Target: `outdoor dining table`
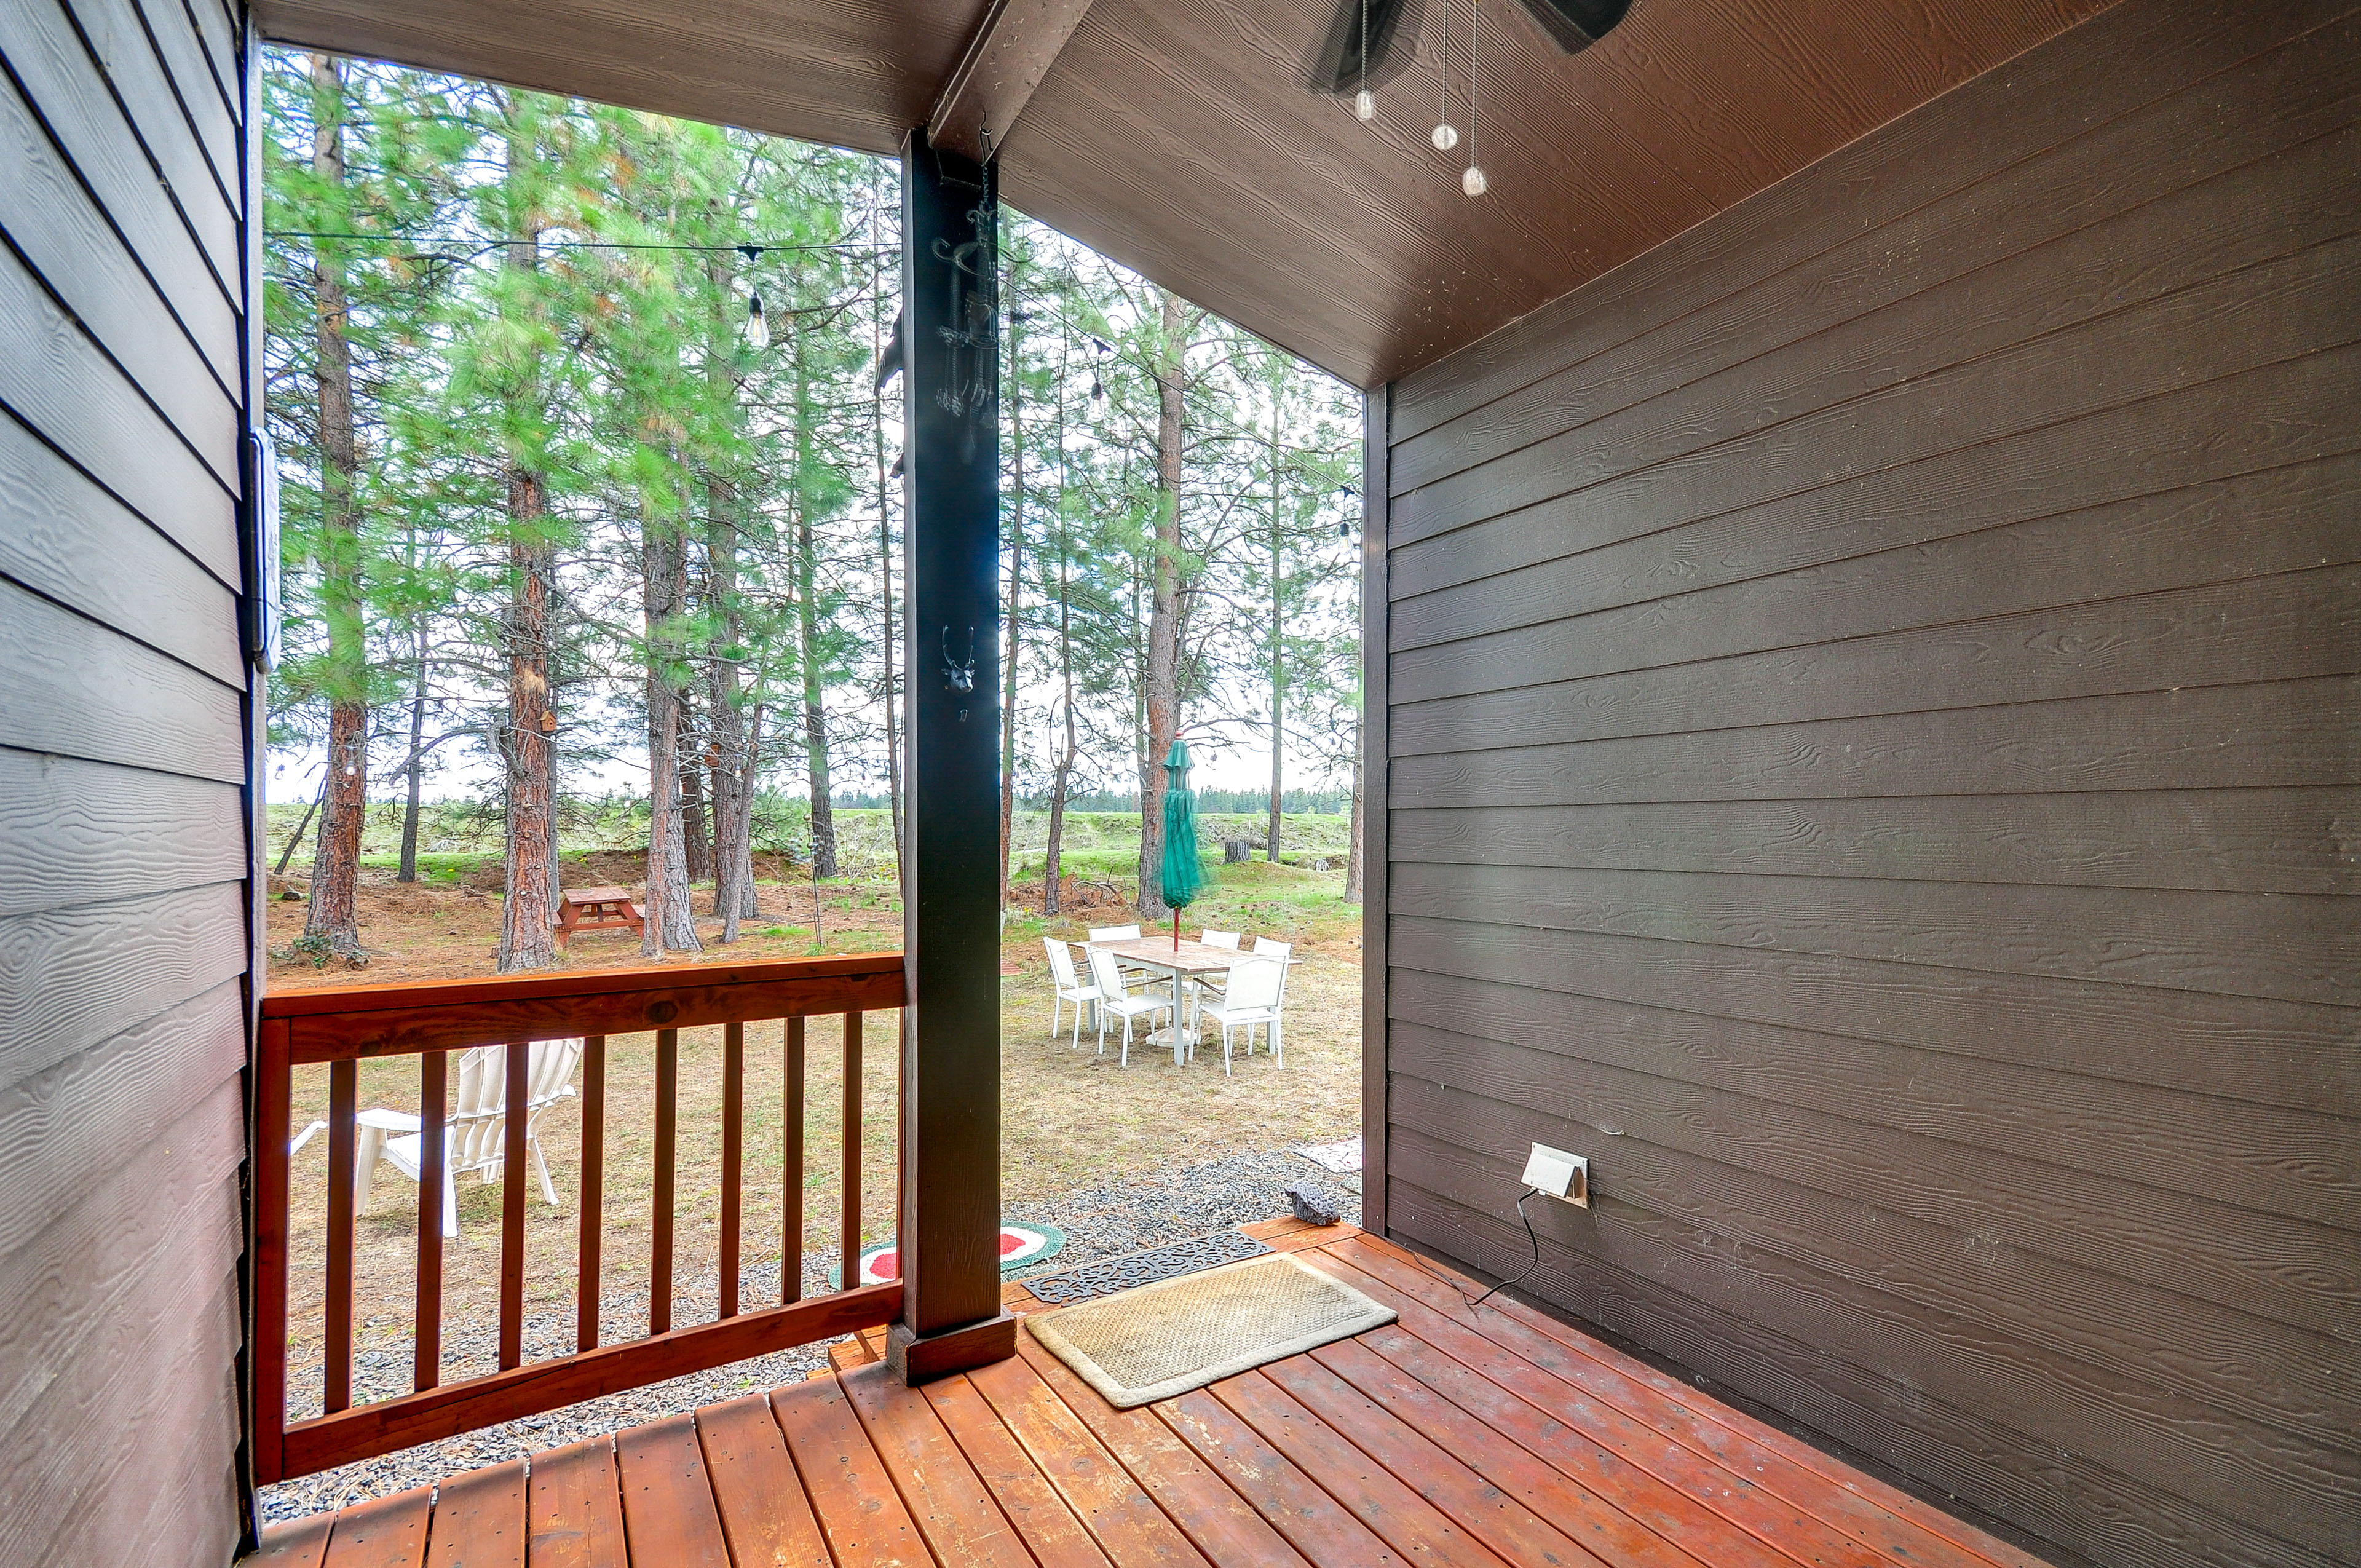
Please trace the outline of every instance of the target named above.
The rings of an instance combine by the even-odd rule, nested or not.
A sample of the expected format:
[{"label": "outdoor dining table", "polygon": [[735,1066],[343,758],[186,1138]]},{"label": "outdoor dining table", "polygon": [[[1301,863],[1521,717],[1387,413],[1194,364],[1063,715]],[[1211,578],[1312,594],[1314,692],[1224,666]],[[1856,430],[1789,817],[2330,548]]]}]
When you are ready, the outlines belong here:
[{"label": "outdoor dining table", "polygon": [[[1196,1036],[1198,981],[1206,977],[1224,974],[1237,962],[1273,956],[1213,946],[1184,938],[1176,942],[1170,935],[1144,935],[1139,938],[1088,942],[1083,946],[1108,952],[1119,960],[1169,978],[1174,987],[1174,1028],[1158,1033],[1169,1036],[1176,1065],[1184,1065]],[[1180,1027],[1184,1000],[1187,1010],[1186,1027]],[[1284,961],[1291,965],[1300,961],[1290,957]]]}]

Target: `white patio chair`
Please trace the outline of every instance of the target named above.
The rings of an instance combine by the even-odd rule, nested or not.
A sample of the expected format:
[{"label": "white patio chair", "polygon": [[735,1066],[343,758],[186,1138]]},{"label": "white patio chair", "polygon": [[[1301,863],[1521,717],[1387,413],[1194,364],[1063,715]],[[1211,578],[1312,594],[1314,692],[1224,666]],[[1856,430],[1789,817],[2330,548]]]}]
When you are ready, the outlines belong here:
[{"label": "white patio chair", "polygon": [[1083,982],[1077,974],[1069,945],[1062,940],[1045,937],[1043,940],[1052,971],[1055,992],[1052,1026],[1049,1036],[1053,1038],[1060,1025],[1063,1004],[1071,1002],[1077,1008],[1070,1047],[1078,1049],[1080,1026],[1086,1010],[1098,1000],[1099,992],[1095,985]]},{"label": "white patio chair", "polygon": [[[1138,939],[1142,935],[1142,927],[1136,924],[1088,928],[1088,942],[1097,942]],[[1137,966],[1116,959],[1118,972],[1129,977],[1141,977],[1146,972]]]},{"label": "white patio chair", "polygon": [[1246,1029],[1247,1054],[1251,1054],[1254,1030],[1258,1025],[1276,1032],[1279,1016],[1279,1003],[1286,967],[1284,961],[1257,957],[1247,957],[1230,969],[1226,994],[1202,1006],[1200,1019],[1218,1025],[1222,1031],[1225,1076],[1231,1073],[1234,1030]]},{"label": "white patio chair", "polygon": [[1103,1056],[1109,1013],[1123,1018],[1124,1031],[1121,1065],[1127,1067],[1128,1048],[1132,1035],[1132,1019],[1137,1016],[1170,1014],[1173,1003],[1170,994],[1146,993],[1136,997],[1129,994],[1113,955],[1101,948],[1087,948],[1092,978],[1096,987],[1099,1037],[1098,1054]]},{"label": "white patio chair", "polygon": [[[445,1236],[458,1235],[454,1184],[456,1173],[474,1172],[487,1184],[504,1175],[506,1046],[471,1047],[459,1058],[457,1107],[446,1124],[442,1230]],[[357,1212],[371,1212],[373,1178],[379,1161],[389,1162],[413,1182],[420,1180],[422,1122],[416,1114],[373,1107],[357,1115]],[[528,1056],[525,1145],[536,1168],[546,1201],[555,1207],[559,1201],[534,1125],[549,1105],[577,1093],[570,1081],[584,1049],[584,1040],[577,1037],[533,1042]]]},{"label": "white patio chair", "polygon": [[[1253,949],[1254,956],[1276,958],[1280,960],[1280,991],[1279,1000],[1274,1005],[1274,1017],[1268,1034],[1269,1047],[1278,1064],[1283,1067],[1283,1014],[1287,978],[1292,970],[1290,943],[1266,937],[1257,937]],[[1251,1054],[1251,1036],[1247,1053]]]},{"label": "white patio chair", "polygon": [[[1202,945],[1212,948],[1235,951],[1239,949],[1241,943],[1241,934],[1234,931],[1220,931],[1208,928],[1202,931],[1201,941]],[[1226,978],[1207,975],[1198,977],[1197,985],[1216,997],[1225,992]]]}]

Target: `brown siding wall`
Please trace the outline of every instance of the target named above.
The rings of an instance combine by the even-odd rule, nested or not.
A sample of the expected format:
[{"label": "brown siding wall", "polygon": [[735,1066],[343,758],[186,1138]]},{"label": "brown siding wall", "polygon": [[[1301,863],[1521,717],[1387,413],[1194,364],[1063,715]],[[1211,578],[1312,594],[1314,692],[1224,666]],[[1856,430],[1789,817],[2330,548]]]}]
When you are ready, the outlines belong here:
[{"label": "brown siding wall", "polygon": [[0,0],[0,1563],[223,1564],[239,1532],[235,1477],[247,949],[247,675],[239,632],[245,153],[239,18],[219,0]]},{"label": "brown siding wall", "polygon": [[2361,19],[2346,5],[2128,0],[1396,388],[1388,411],[1381,727],[1387,751],[1382,1212],[1389,1230],[1507,1277],[1526,1266],[1513,1204],[1531,1141],[1592,1156],[1598,1201],[1587,1213],[1540,1201],[1540,1294],[2052,1544],[2101,1563],[2319,1565],[2361,1558]]}]

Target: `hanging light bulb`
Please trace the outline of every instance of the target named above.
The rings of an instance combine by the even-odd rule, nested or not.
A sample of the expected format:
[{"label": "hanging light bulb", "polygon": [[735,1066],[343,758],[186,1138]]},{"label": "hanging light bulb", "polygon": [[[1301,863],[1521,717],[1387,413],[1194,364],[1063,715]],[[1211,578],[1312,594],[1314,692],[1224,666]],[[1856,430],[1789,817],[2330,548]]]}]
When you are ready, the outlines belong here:
[{"label": "hanging light bulb", "polygon": [[[743,329],[744,339],[757,353],[766,350],[772,342],[759,291],[750,286],[748,315]],[[752,244],[740,244],[734,247],[744,259],[750,271],[763,252],[763,247]]]},{"label": "hanging light bulb", "polygon": [[1466,100],[1468,122],[1467,163],[1461,179],[1463,192],[1469,198],[1483,196],[1488,188],[1487,177],[1477,162],[1476,139],[1478,127],[1477,99],[1477,57],[1481,17],[1480,13],[1481,0],[1471,0]]},{"label": "hanging light bulb", "polygon": [[1103,384],[1098,378],[1094,376],[1091,389],[1091,398],[1094,402],[1103,400],[1105,396],[1105,391]]},{"label": "hanging light bulb", "polygon": [[1449,152],[1458,145],[1459,134],[1455,127],[1447,122],[1436,124],[1431,134],[1432,142],[1438,151]]},{"label": "hanging light bulb", "polygon": [[1356,118],[1365,123],[1374,118],[1376,104],[1374,95],[1367,84],[1367,71],[1369,39],[1367,0],[1362,0],[1360,20],[1360,37],[1358,49],[1360,82],[1354,102],[1354,109]]}]

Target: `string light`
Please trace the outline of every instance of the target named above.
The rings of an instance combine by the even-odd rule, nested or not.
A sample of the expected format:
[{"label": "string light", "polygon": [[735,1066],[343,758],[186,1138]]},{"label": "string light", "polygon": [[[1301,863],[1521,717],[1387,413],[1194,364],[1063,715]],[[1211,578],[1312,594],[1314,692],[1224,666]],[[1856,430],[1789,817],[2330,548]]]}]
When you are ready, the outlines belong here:
[{"label": "string light", "polygon": [[1354,103],[1355,115],[1363,122],[1372,121],[1375,112],[1375,98],[1367,85],[1367,72],[1369,38],[1367,0],[1361,0],[1360,12],[1359,71],[1360,83]]},{"label": "string light", "polygon": [[1442,35],[1438,60],[1440,118],[1431,133],[1431,141],[1438,151],[1448,152],[1458,144],[1459,133],[1449,121],[1448,94],[1448,65],[1450,0],[1444,0],[1442,7]]},{"label": "string light", "polygon": [[[744,329],[745,340],[756,353],[766,351],[771,345],[772,338],[759,291],[750,284],[748,314]],[[752,244],[741,244],[735,247],[742,255],[751,269],[763,253],[763,247]]]},{"label": "string light", "polygon": [[1484,195],[1488,188],[1488,180],[1477,159],[1477,59],[1478,37],[1480,30],[1480,0],[1470,0],[1471,11],[1470,46],[1468,58],[1467,115],[1469,122],[1467,136],[1467,162],[1461,180],[1463,192],[1471,199]]}]

